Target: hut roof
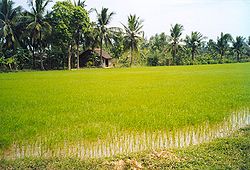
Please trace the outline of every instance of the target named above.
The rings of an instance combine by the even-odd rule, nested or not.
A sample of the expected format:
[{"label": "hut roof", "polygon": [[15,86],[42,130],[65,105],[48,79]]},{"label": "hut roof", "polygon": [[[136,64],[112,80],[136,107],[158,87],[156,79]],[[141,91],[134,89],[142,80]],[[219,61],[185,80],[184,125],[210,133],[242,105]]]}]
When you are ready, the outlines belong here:
[{"label": "hut roof", "polygon": [[[112,58],[106,51],[102,50],[102,57],[106,59],[112,59]],[[94,49],[94,52],[98,54],[99,56],[100,54],[100,49],[98,48],[99,49]]]}]

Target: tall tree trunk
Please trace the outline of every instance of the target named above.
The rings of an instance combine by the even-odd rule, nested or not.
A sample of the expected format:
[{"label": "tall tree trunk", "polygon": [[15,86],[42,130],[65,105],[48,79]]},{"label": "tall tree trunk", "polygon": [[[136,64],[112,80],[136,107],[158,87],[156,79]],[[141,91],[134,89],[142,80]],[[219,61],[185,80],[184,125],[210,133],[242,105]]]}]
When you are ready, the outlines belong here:
[{"label": "tall tree trunk", "polygon": [[130,53],[130,68],[132,66],[133,56],[133,51],[131,46]]},{"label": "tall tree trunk", "polygon": [[222,64],[223,62],[223,53],[222,51],[220,55],[221,55],[220,58],[221,56],[220,61]]},{"label": "tall tree trunk", "polygon": [[81,68],[80,67],[80,65],[79,62],[80,64],[79,57],[79,41],[77,44],[77,69]]},{"label": "tall tree trunk", "polygon": [[192,66],[194,63],[194,58],[195,54],[194,56],[194,51],[192,49]]},{"label": "tall tree trunk", "polygon": [[174,47],[173,54],[173,61],[172,65],[175,65],[176,53],[176,49]]},{"label": "tall tree trunk", "polygon": [[69,45],[68,50],[68,70],[71,70],[71,45]]},{"label": "tall tree trunk", "polygon": [[237,62],[240,62],[240,53],[237,53]]},{"label": "tall tree trunk", "polygon": [[43,55],[41,51],[39,55],[40,55],[40,60],[41,70],[46,70],[44,68],[43,59]]},{"label": "tall tree trunk", "polygon": [[39,48],[39,52],[40,60],[41,70],[44,70],[43,60],[43,56],[42,52],[41,48],[42,49],[41,45],[42,43],[42,34],[40,30],[39,34],[40,38],[38,48]]},{"label": "tall tree trunk", "polygon": [[176,55],[176,50],[177,52],[176,47],[176,43],[174,41],[173,48],[173,61],[172,65],[175,65]]},{"label": "tall tree trunk", "polygon": [[33,65],[33,69],[36,69],[36,60],[35,51],[36,49],[34,44],[34,40],[32,38],[32,59]]},{"label": "tall tree trunk", "polygon": [[[38,54],[39,54],[40,60],[40,64],[41,70],[46,70],[44,68],[43,59],[43,55],[42,51],[40,50]],[[39,48],[41,49],[41,47]]]},{"label": "tall tree trunk", "polygon": [[102,52],[103,48],[103,38],[101,38],[100,47],[100,55],[101,67],[103,67],[103,62],[102,58],[103,50]]},{"label": "tall tree trunk", "polygon": [[10,63],[8,64],[10,71],[12,71],[12,67]]},{"label": "tall tree trunk", "polygon": [[[52,61],[50,60],[52,60],[50,55],[48,55],[49,61],[49,69],[52,70]],[[56,63],[57,67],[58,70],[58,65],[59,65],[57,61],[57,65]]]},{"label": "tall tree trunk", "polygon": [[133,43],[131,42],[130,56],[130,68],[132,66],[133,62]]},{"label": "tall tree trunk", "polygon": [[43,57],[41,53],[40,54],[40,58],[41,70],[45,70],[44,67],[43,61]]},{"label": "tall tree trunk", "polygon": [[[32,36],[31,41],[32,46],[31,44],[32,48],[32,66],[34,70],[36,68],[36,64],[35,61],[36,63],[35,58],[35,48],[34,39]],[[32,33],[31,35],[33,35]]]},{"label": "tall tree trunk", "polygon": [[32,50],[32,66],[34,70],[36,68],[35,59],[35,49],[33,45]]},{"label": "tall tree trunk", "polygon": [[81,68],[80,67],[79,53],[79,48],[80,34],[80,30],[78,30],[78,34],[77,45],[77,69]]}]

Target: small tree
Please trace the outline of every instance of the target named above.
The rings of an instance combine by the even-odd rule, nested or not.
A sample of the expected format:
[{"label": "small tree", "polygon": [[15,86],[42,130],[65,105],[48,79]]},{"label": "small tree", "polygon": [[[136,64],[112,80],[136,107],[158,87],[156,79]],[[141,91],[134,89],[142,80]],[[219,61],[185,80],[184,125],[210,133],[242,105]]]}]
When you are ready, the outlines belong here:
[{"label": "small tree", "polygon": [[79,51],[80,40],[82,39],[82,34],[83,34],[88,31],[87,30],[90,24],[89,18],[88,16],[88,12],[84,9],[85,5],[85,1],[78,0],[77,3],[75,0],[74,3],[75,8],[74,15],[74,21],[76,28],[74,36],[75,38],[76,43],[77,59],[77,69],[79,69],[80,68]]},{"label": "small tree", "polygon": [[116,13],[112,12],[108,13],[108,8],[102,8],[101,12],[99,13],[95,8],[96,15],[97,13],[97,28],[99,36],[100,54],[101,67],[103,64],[102,58],[103,48],[103,43],[107,44],[111,44],[112,30],[113,29],[108,27],[108,26],[110,23],[114,14]]},{"label": "small tree", "polygon": [[220,62],[223,63],[223,58],[227,50],[229,50],[229,42],[233,41],[232,40],[232,36],[230,34],[226,33],[227,34],[221,33],[221,36],[219,37],[217,37],[217,41],[216,46],[215,46],[217,50],[220,55]]},{"label": "small tree", "polygon": [[190,49],[191,51],[192,59],[192,63],[194,63],[195,58],[195,54],[197,54],[199,49],[202,45],[204,39],[203,35],[199,32],[195,31],[197,32],[193,32],[192,31],[191,36],[189,36],[187,35],[185,40],[184,40],[186,44],[186,47]]},{"label": "small tree", "polygon": [[46,8],[50,1],[51,0],[38,0],[32,1],[34,0],[29,0],[28,2],[31,9],[30,10],[25,12],[25,16],[24,16],[28,24],[26,28],[30,33],[30,37],[32,48],[33,64],[33,68],[35,68],[36,57],[35,54],[37,52],[39,54],[40,62],[41,69],[44,70],[43,59],[43,41],[46,39],[47,35],[51,33],[51,26],[47,20],[47,18],[45,16]]},{"label": "small tree", "polygon": [[58,41],[64,44],[66,44],[68,51],[68,69],[71,70],[71,59],[73,46],[76,45],[77,47],[77,68],[79,68],[79,43],[81,34],[83,34],[88,31],[90,22],[87,11],[80,6],[75,6],[71,3],[67,1],[63,1],[65,2],[57,2],[53,7],[53,12],[52,16],[54,23],[54,33],[58,39]]},{"label": "small tree", "polygon": [[138,51],[138,44],[140,40],[141,39],[142,39],[144,32],[142,31],[143,25],[142,26],[143,21],[138,17],[135,15],[129,15],[128,18],[128,26],[126,26],[123,24],[125,31],[125,47],[130,48],[130,67],[133,63],[133,53],[136,51]]},{"label": "small tree", "polygon": [[14,2],[11,0],[2,0],[0,3],[0,43],[1,47],[0,48],[3,50],[12,50],[16,47],[18,43],[17,40],[17,36],[15,33],[15,28],[17,24],[17,19],[21,11],[21,7],[19,5],[18,7],[14,7]]},{"label": "small tree", "polygon": [[150,36],[149,43],[149,47],[148,47],[150,51],[149,53],[149,57],[155,56],[154,57],[156,58],[157,56],[157,61],[159,65],[169,65],[169,59],[168,57],[169,53],[167,51],[168,46],[168,42],[167,35],[164,34],[166,33],[160,33],[162,34],[157,34],[151,37]]},{"label": "small tree", "polygon": [[240,62],[240,56],[243,52],[246,44],[245,43],[245,38],[241,36],[237,36],[235,41],[234,39],[233,42],[233,46],[232,48],[234,53],[236,53],[237,57],[237,62]]},{"label": "small tree", "polygon": [[171,26],[170,33],[170,49],[172,53],[173,63],[173,64],[177,63],[176,58],[177,53],[180,47],[179,42],[180,44],[181,39],[182,38],[180,38],[184,29],[182,25],[180,24],[176,24],[173,26]]}]

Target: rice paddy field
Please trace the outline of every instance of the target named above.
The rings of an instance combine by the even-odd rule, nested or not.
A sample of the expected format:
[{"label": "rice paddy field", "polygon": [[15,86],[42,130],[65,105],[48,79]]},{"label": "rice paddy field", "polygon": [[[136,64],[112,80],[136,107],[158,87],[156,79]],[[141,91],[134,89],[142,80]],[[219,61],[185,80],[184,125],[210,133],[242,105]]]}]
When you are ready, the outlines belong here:
[{"label": "rice paddy field", "polygon": [[166,130],[170,131],[176,129],[188,127],[197,127],[201,124],[207,123],[216,125],[224,120],[234,112],[239,112],[250,108],[250,63],[242,64],[207,65],[197,66],[155,67],[129,68],[101,69],[89,69],[70,71],[21,72],[15,73],[0,73],[0,151],[2,153],[15,145],[36,145],[37,141],[43,139],[42,145],[51,148],[67,143],[78,144],[81,142],[89,142],[104,141],[122,134],[141,133],[145,132],[150,133]]}]

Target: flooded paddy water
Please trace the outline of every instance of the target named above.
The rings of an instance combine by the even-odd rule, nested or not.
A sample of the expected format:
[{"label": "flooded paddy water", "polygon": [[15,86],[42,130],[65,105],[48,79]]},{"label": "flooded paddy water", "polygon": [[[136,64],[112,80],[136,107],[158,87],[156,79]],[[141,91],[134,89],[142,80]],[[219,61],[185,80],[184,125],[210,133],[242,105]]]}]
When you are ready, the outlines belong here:
[{"label": "flooded paddy water", "polygon": [[4,159],[14,159],[30,157],[39,157],[43,158],[58,157],[74,157],[82,159],[93,158],[110,157],[121,154],[126,154],[148,150],[151,150],[167,148],[180,148],[211,141],[217,138],[225,137],[233,133],[233,132],[250,124],[250,113],[249,109],[244,109],[239,112],[232,113],[230,117],[224,119],[224,121],[216,124],[209,124],[208,122],[195,126],[191,126],[183,128],[171,130],[165,129],[160,131],[150,132],[146,131],[142,132],[128,132],[130,133],[118,132],[109,134],[105,140],[99,140],[91,142],[85,141],[80,141],[72,143],[65,141],[63,144],[50,146],[46,138],[37,139],[37,141],[32,143],[26,142],[14,144],[0,156]]}]

